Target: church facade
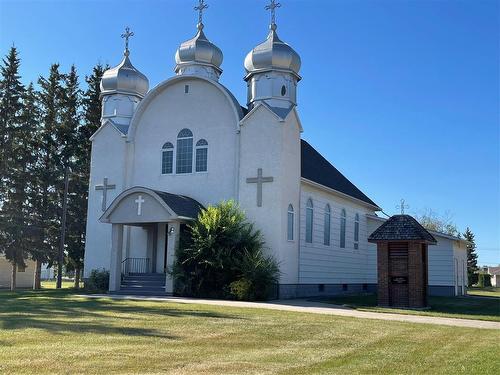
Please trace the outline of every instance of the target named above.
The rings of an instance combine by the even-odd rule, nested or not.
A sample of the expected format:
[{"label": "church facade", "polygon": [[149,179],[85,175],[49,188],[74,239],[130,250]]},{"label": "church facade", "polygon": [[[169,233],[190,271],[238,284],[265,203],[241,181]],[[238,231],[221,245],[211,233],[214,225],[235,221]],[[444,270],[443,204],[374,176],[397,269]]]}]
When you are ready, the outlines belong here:
[{"label": "church facade", "polygon": [[[250,51],[244,62],[248,95],[246,106],[241,106],[229,90],[219,82],[223,52],[206,38],[200,12],[196,36],[180,45],[175,56],[175,75],[150,90],[148,79],[131,64],[128,46],[129,30],[123,35],[127,41],[123,58],[119,65],[105,72],[101,81],[102,125],[92,137],[91,169],[84,273],[87,278],[94,269],[110,270],[110,291],[120,291],[122,272],[165,275],[165,293],[173,293],[173,281],[166,271],[173,264],[180,233],[202,208],[229,199],[235,200],[263,233],[268,249],[280,263],[279,297],[288,298],[362,291],[375,291],[377,281],[376,246],[367,242],[368,237],[384,220],[376,214],[382,209],[343,175],[307,142],[301,139],[303,129],[297,109],[297,92],[300,79],[301,56],[278,37],[276,24],[273,19],[266,40]],[[464,293],[466,284],[466,243],[456,238],[436,233],[438,244],[429,248],[429,281],[431,294],[451,295]]]}]

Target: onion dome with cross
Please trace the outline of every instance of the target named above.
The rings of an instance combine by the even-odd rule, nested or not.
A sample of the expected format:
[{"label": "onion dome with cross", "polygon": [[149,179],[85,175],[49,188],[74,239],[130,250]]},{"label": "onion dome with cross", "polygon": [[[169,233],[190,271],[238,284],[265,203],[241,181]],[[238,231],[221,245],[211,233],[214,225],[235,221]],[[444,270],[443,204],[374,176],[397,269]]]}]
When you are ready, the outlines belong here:
[{"label": "onion dome with cross", "polygon": [[[300,55],[290,46],[279,38],[276,31],[277,27],[275,10],[282,5],[274,0],[270,0],[270,4],[265,9],[270,11],[271,17],[270,30],[266,40],[251,50],[247,55],[244,62],[246,73],[245,79],[248,83],[248,103],[250,107],[254,106],[255,102],[262,99],[272,106],[283,107],[288,107],[296,105],[296,87],[297,83],[301,78],[299,74],[301,63]],[[267,80],[261,80],[264,76]]]},{"label": "onion dome with cross", "polygon": [[130,27],[126,27],[125,33],[121,35],[125,40],[125,47],[123,59],[118,65],[105,71],[101,80],[101,96],[118,93],[137,96],[142,99],[149,89],[149,82],[146,76],[143,74],[133,66],[129,58],[130,52],[128,46],[130,37],[134,35],[134,33],[130,31]]},{"label": "onion dome with cross", "polygon": [[218,80],[222,71],[220,67],[223,60],[223,55],[221,50],[207,39],[204,32],[203,15],[203,11],[209,7],[204,0],[199,0],[198,6],[194,7],[198,14],[197,34],[191,39],[182,43],[176,51],[175,59],[176,63],[175,72],[179,75],[196,75],[215,80]]}]

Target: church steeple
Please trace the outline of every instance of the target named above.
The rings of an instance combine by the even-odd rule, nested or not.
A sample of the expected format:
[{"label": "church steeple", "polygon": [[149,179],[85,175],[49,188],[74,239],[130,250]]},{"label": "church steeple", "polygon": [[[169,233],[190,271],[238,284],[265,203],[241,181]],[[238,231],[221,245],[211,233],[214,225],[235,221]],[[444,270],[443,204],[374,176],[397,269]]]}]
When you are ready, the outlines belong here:
[{"label": "church steeple", "polygon": [[218,80],[222,72],[220,67],[223,60],[223,55],[221,50],[207,39],[203,31],[204,27],[203,20],[203,11],[209,7],[204,0],[199,0],[198,6],[194,7],[198,14],[197,34],[191,39],[181,44],[177,51],[175,56],[176,64],[175,71],[177,75],[193,75],[200,76],[214,80]]},{"label": "church steeple", "polygon": [[135,34],[126,26],[125,33],[120,36],[125,39],[125,47],[122,60],[118,65],[105,71],[102,77],[100,85],[101,89],[102,107],[102,120],[111,119],[117,124],[123,124],[128,125],[138,104],[148,91],[149,87],[149,82],[146,76],[133,66],[129,57],[130,53],[129,48],[129,38]]},{"label": "church steeple", "polygon": [[244,78],[248,86],[248,103],[249,107],[253,107],[258,101],[264,101],[272,106],[286,108],[296,105],[296,91],[297,83],[301,78],[299,74],[301,63],[300,56],[287,44],[278,38],[277,30],[275,9],[282,6],[274,0],[270,0],[270,4],[266,6],[266,10],[270,10],[271,16],[270,29],[266,41],[260,44],[247,54],[244,64],[247,74]]}]

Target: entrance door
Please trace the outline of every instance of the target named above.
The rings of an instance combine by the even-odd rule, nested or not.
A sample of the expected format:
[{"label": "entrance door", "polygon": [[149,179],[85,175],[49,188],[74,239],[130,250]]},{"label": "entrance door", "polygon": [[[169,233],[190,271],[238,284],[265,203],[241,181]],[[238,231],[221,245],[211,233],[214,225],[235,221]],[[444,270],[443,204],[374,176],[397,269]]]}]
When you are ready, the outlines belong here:
[{"label": "entrance door", "polygon": [[167,269],[167,254],[169,235],[169,224],[166,224],[165,228],[165,232],[164,251],[164,266],[163,264],[164,273],[166,273]]},{"label": "entrance door", "polygon": [[391,306],[408,307],[409,305],[408,276],[408,243],[389,243],[389,298]]}]

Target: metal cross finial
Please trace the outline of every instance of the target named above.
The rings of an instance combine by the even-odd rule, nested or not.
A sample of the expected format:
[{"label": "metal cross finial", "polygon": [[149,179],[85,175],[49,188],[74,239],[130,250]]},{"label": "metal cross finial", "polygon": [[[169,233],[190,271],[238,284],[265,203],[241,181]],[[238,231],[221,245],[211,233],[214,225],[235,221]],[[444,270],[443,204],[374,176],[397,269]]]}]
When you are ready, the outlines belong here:
[{"label": "metal cross finial", "polygon": [[401,210],[401,214],[404,215],[404,213],[405,209],[409,209],[410,206],[407,204],[405,204],[405,200],[403,199],[400,200],[400,205],[396,206],[396,208]]},{"label": "metal cross finial", "polygon": [[271,25],[275,25],[276,17],[275,13],[275,9],[281,7],[281,4],[276,2],[276,0],[270,0],[270,4],[265,7],[266,10],[270,10],[271,14]]},{"label": "metal cross finial", "polygon": [[206,4],[204,0],[199,0],[199,5],[194,7],[194,10],[196,10],[199,12],[198,25],[203,25],[202,20],[203,22],[203,11],[209,7],[208,4]]},{"label": "metal cross finial", "polygon": [[128,47],[129,43],[129,38],[135,35],[134,34],[134,33],[129,30],[131,29],[127,26],[125,29],[125,33],[120,36],[125,39],[125,55],[127,56],[129,55],[129,51]]}]

